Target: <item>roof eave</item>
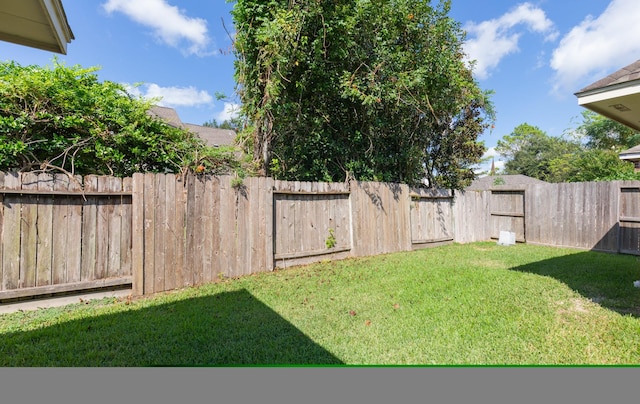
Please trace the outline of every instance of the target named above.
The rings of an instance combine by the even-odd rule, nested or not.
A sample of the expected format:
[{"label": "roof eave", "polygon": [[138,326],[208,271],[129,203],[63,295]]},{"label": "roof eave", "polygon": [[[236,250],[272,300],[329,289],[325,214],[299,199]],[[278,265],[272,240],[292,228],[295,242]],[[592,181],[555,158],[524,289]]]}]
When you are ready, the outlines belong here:
[{"label": "roof eave", "polygon": [[58,45],[55,51],[62,54],[67,54],[67,44],[71,42],[75,37],[69,25],[61,0],[40,0],[40,3],[48,18],[52,32]]}]

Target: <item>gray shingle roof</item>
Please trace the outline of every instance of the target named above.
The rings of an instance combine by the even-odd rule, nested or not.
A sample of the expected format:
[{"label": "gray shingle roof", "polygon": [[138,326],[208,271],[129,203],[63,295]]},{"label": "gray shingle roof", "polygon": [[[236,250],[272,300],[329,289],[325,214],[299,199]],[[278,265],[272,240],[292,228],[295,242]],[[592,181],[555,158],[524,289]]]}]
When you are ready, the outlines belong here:
[{"label": "gray shingle roof", "polygon": [[235,140],[236,134],[233,130],[222,129],[191,124],[183,124],[189,130],[195,133],[209,145],[215,147],[225,145],[233,145]]},{"label": "gray shingle roof", "polygon": [[516,174],[518,175],[499,175],[487,176],[474,180],[470,186],[464,189],[467,190],[473,190],[477,191],[486,190],[496,187],[495,181],[500,177],[502,180],[500,186],[505,187],[505,186],[510,187],[522,186],[530,184],[542,184],[547,182],[524,175]]},{"label": "gray shingle roof", "polygon": [[599,89],[640,79],[640,59],[602,79],[595,82],[579,91],[577,94]]},{"label": "gray shingle roof", "polygon": [[168,124],[174,127],[188,130],[196,134],[210,146],[234,145],[236,134],[233,130],[229,130],[209,127],[182,122],[176,110],[169,107],[157,106],[157,105],[150,108],[148,112],[151,116],[154,116],[164,121]]},{"label": "gray shingle roof", "polygon": [[149,114],[158,118],[166,122],[170,125],[174,127],[181,128],[185,128],[176,110],[172,108],[160,106],[153,106],[148,112]]}]

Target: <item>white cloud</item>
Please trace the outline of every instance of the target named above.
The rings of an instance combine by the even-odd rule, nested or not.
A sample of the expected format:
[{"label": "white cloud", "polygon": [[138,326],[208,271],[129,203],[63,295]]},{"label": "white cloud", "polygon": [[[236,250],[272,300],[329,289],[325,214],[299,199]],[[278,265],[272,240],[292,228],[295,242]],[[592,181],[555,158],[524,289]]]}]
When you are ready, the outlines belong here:
[{"label": "white cloud", "polygon": [[596,18],[588,16],[563,37],[553,54],[551,61],[551,67],[556,71],[554,87],[555,92],[569,91],[573,93],[579,90],[576,86],[588,79],[593,80],[599,79],[615,70],[635,61],[640,53],[640,41],[636,40],[640,37],[640,3],[636,0],[612,0],[604,12]]},{"label": "white cloud", "polygon": [[194,87],[162,87],[153,83],[136,86],[125,85],[128,93],[136,97],[151,98],[160,98],[158,105],[171,107],[188,106],[194,106],[210,104],[213,102],[213,97],[207,91],[199,90]]},{"label": "white cloud", "polygon": [[220,112],[215,118],[218,123],[222,123],[223,122],[231,119],[237,117],[240,109],[240,104],[225,102],[223,111]]},{"label": "white cloud", "polygon": [[207,50],[210,42],[206,20],[199,18],[192,18],[185,15],[184,11],[175,6],[170,5],[166,0],[108,0],[101,6],[110,14],[114,12],[121,12],[136,22],[153,29],[154,35],[163,42],[173,47],[179,48],[186,54],[194,54],[202,56],[213,53]]},{"label": "white cloud", "polygon": [[547,18],[543,10],[529,3],[522,3],[510,11],[498,18],[477,23],[468,23],[464,28],[467,33],[467,40],[463,47],[469,59],[476,61],[474,72],[477,78],[484,79],[489,77],[491,70],[495,69],[504,57],[519,50],[518,44],[523,31],[516,27],[525,26],[530,31],[545,35],[545,41],[554,40],[558,35],[552,21]]}]

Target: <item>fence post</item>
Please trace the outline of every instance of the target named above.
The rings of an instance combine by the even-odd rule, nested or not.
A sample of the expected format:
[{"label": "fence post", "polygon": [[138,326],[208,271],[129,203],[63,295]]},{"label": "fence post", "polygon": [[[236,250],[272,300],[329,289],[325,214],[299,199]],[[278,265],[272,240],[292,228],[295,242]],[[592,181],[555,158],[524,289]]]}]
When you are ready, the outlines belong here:
[{"label": "fence post", "polygon": [[144,202],[144,174],[140,173],[133,173],[132,198],[132,294],[135,296],[140,296],[144,294]]}]

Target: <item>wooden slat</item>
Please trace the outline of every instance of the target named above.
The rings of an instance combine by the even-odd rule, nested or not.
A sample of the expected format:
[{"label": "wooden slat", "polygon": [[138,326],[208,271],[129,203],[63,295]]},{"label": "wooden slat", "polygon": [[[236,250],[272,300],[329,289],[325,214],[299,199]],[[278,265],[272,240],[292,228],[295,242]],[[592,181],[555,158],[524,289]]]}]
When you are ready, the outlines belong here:
[{"label": "wooden slat", "polygon": [[[37,252],[36,275],[36,286],[44,286],[49,285],[53,282],[52,269],[52,258],[53,254],[52,250],[53,226],[53,208],[54,200],[53,196],[42,195],[38,196],[37,207],[37,222],[36,226],[37,236]],[[37,186],[39,190],[53,190],[53,176],[48,174],[41,174],[37,176]]]},{"label": "wooden slat", "polygon": [[[5,195],[3,202],[3,222],[2,245],[3,255],[2,259],[3,277],[2,290],[12,290],[20,287],[21,237],[20,239],[22,225],[21,214],[22,208],[21,197],[14,195]],[[4,187],[13,189],[21,187],[20,178],[18,174],[12,173],[7,173],[4,177]]]},{"label": "wooden slat", "polygon": [[85,290],[116,287],[129,285],[133,282],[131,277],[118,277],[120,278],[104,279],[91,281],[70,283],[55,285],[51,285],[36,287],[31,287],[5,291],[0,291],[0,300],[4,300],[51,294],[57,294]]},{"label": "wooden slat", "polygon": [[[96,248],[97,210],[97,201],[96,197],[88,197],[83,206],[82,219],[82,247],[81,270],[81,281],[90,281],[95,279],[96,257]],[[83,181],[85,190],[97,191],[98,185],[98,176],[86,176]]]},{"label": "wooden slat", "polygon": [[[52,284],[62,284],[67,282],[67,264],[68,254],[67,247],[74,243],[80,244],[80,239],[68,241],[70,235],[69,222],[69,212],[72,202],[70,196],[59,196],[54,199],[52,210],[52,227],[55,232],[52,242]],[[53,190],[68,190],[69,177],[64,174],[54,174]]]},{"label": "wooden slat", "polygon": [[185,221],[186,233],[186,238],[187,245],[185,255],[184,278],[183,277],[184,282],[183,286],[189,286],[194,285],[194,275],[195,261],[197,253],[196,249],[197,241],[197,230],[198,220],[195,201],[196,195],[196,186],[197,180],[194,175],[187,176],[187,196],[186,203],[187,209]]},{"label": "wooden slat", "polygon": [[[37,245],[37,195],[28,195],[23,198],[22,209],[22,217],[20,253],[20,287],[36,287]],[[21,176],[23,189],[37,189],[37,174],[29,173],[25,173]]]},{"label": "wooden slat", "polygon": [[154,220],[152,225],[154,236],[153,260],[154,264],[154,292],[161,292],[165,290],[165,244],[166,222],[166,175],[162,174],[154,174],[154,198],[153,202],[154,216]]},{"label": "wooden slat", "polygon": [[172,290],[176,288],[176,252],[177,246],[180,242],[179,238],[182,233],[176,227],[176,217],[177,213],[175,205],[176,201],[176,175],[165,175],[165,193],[164,197],[165,203],[165,209],[164,214],[165,218],[164,229],[164,260],[165,264],[164,277],[164,290]]},{"label": "wooden slat", "polygon": [[185,286],[184,279],[186,248],[185,223],[186,201],[186,194],[187,190],[186,185],[181,177],[176,176],[174,181],[176,190],[175,195],[175,203],[174,207],[175,211],[175,244],[176,248],[175,261],[175,278],[174,283],[176,288],[181,288]]},{"label": "wooden slat", "polygon": [[[98,197],[95,199],[96,207],[96,253],[94,279],[101,279],[108,278],[109,250],[109,221],[110,211],[109,213],[110,203],[106,198]],[[109,177],[103,176],[98,176],[98,192],[106,192],[109,188]]]},{"label": "wooden slat", "polygon": [[76,190],[69,191],[65,191],[29,189],[16,190],[4,189],[0,189],[0,194],[13,195],[28,195],[61,196],[78,196],[82,197],[97,196],[101,197],[106,196],[130,196],[132,195],[131,191],[114,192],[98,191],[83,191],[79,188],[73,188]]},{"label": "wooden slat", "polygon": [[155,175],[147,172],[144,176],[144,203],[143,207],[144,227],[144,241],[143,245],[144,257],[144,294],[152,294],[156,292],[155,287],[155,234],[155,183]]},{"label": "wooden slat", "polygon": [[[121,268],[122,243],[123,228],[122,224],[123,218],[122,214],[123,196],[111,196],[106,197],[107,203],[108,225],[108,256],[106,274],[107,278],[120,276]],[[113,192],[122,190],[122,178],[109,177],[107,184],[107,191]]]},{"label": "wooden slat", "polygon": [[[120,199],[121,224],[120,267],[118,272],[118,276],[132,276],[132,196],[121,196]],[[133,188],[132,182],[132,178],[124,178],[122,184],[123,191],[131,193]]]},{"label": "wooden slat", "polygon": [[200,241],[203,245],[201,252],[202,259],[200,283],[210,283],[213,279],[212,271],[214,250],[214,211],[218,208],[214,204],[215,184],[213,178],[206,176],[202,182],[202,213],[200,219],[202,227],[199,235]]},{"label": "wooden slat", "polygon": [[[69,204],[67,207],[67,215],[68,229],[67,240],[69,240],[66,247],[66,257],[65,261],[66,269],[66,282],[80,282],[82,279],[82,257],[83,253],[82,249],[84,236],[82,231],[83,227],[83,208],[84,198],[76,195],[69,198]],[[72,191],[80,189],[83,179],[78,176],[73,179],[68,179],[67,188]]]},{"label": "wooden slat", "polygon": [[137,173],[133,175],[132,194],[132,228],[131,249],[132,292],[136,297],[145,294],[144,285],[144,272],[145,268],[144,263],[145,251],[144,253],[145,241],[145,236],[144,232],[145,222],[144,216],[145,212],[145,197],[144,193],[145,189],[145,174]]}]

